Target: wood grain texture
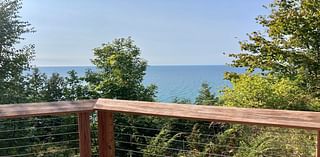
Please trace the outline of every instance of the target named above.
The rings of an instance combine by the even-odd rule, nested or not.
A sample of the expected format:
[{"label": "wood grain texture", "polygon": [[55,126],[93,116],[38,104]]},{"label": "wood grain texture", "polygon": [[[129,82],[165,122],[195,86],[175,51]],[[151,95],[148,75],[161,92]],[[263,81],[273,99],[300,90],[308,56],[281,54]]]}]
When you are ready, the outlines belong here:
[{"label": "wood grain texture", "polygon": [[114,132],[113,117],[113,113],[108,111],[98,111],[98,128],[99,132],[98,133],[99,151],[99,156],[102,157],[114,157],[115,155],[115,149]]},{"label": "wood grain texture", "polygon": [[91,137],[90,116],[91,112],[80,112],[82,113],[78,113],[78,123],[79,139],[79,143],[80,157],[91,157]]},{"label": "wood grain texture", "polygon": [[0,119],[7,118],[29,117],[33,116],[52,115],[71,113],[75,113],[89,111],[93,111],[93,107],[97,100],[83,100],[79,101],[70,101],[52,102],[36,103],[18,104],[14,104],[0,105]]},{"label": "wood grain texture", "polygon": [[232,107],[202,106],[203,105],[188,105],[151,102],[128,101],[124,100],[99,99],[94,107],[94,108],[98,110],[102,110],[115,112],[128,113],[139,115],[148,115],[166,117],[173,117],[177,118],[194,120],[211,121],[233,123],[245,124],[254,125],[261,125],[283,127],[293,128],[297,128],[319,130],[320,128],[320,112],[293,111],[283,110],[259,109],[238,108]]}]

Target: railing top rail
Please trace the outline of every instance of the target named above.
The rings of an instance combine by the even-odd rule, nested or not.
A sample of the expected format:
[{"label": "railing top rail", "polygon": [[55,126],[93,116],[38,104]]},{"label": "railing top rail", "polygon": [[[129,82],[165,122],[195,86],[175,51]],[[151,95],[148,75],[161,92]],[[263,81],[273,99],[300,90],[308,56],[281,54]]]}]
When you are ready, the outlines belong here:
[{"label": "railing top rail", "polygon": [[199,105],[176,104],[152,102],[130,101],[123,100],[101,99],[96,100],[67,101],[55,102],[34,103],[22,104],[16,104],[0,105],[0,119],[36,116],[50,115],[85,112],[90,112],[96,110],[101,110],[115,112],[136,114],[137,115],[147,115],[165,117],[172,117],[184,119],[221,122],[255,125],[262,125],[282,127],[307,129],[320,130],[320,112],[295,111],[264,109],[256,109],[229,107],[205,106]]},{"label": "railing top rail", "polygon": [[49,102],[33,103],[19,104],[12,104],[0,105],[0,119],[7,118],[29,117],[33,116],[54,115],[59,114],[76,113],[83,112],[93,111],[93,108],[97,100],[83,100],[79,101],[71,101]]},{"label": "railing top rail", "polygon": [[148,115],[166,117],[171,117],[194,120],[212,121],[221,122],[236,123],[254,125],[261,125],[283,127],[296,128],[320,130],[320,112],[294,111],[282,110],[260,109],[239,108],[233,107],[223,107],[211,106],[176,104],[149,102],[130,101],[122,100],[98,99],[98,100],[94,107],[97,110],[103,110],[115,112],[128,113],[139,115]]}]

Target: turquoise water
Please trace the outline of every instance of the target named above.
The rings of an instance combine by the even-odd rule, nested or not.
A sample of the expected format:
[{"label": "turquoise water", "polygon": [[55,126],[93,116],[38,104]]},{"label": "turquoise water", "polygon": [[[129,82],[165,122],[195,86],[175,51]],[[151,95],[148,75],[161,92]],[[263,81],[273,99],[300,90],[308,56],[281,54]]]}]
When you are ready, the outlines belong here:
[{"label": "turquoise water", "polygon": [[[147,68],[146,75],[143,82],[145,85],[154,84],[158,86],[157,100],[163,102],[171,102],[175,97],[182,98],[186,98],[194,101],[199,91],[202,82],[208,82],[212,87],[212,91],[218,94],[221,89],[226,86],[230,86],[229,82],[223,79],[224,72],[229,71],[238,72],[242,73],[245,69],[234,68],[222,65],[209,65],[207,66],[150,66]],[[59,73],[63,76],[66,76],[67,72],[73,69],[79,73],[80,77],[84,75],[86,70],[90,69],[95,70],[95,67],[40,67],[40,71],[50,75],[55,72]]]}]

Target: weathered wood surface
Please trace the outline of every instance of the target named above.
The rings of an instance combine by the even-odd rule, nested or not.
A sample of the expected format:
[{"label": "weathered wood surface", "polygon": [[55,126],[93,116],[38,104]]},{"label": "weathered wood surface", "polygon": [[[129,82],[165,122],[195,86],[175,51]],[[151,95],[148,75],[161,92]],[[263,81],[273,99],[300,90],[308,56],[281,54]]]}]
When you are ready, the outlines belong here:
[{"label": "weathered wood surface", "polygon": [[79,143],[80,157],[91,157],[91,137],[90,116],[91,112],[80,112],[82,113],[78,113],[78,123],[79,139]]},{"label": "weathered wood surface", "polygon": [[211,121],[233,123],[245,124],[254,125],[262,125],[282,127],[296,128],[309,129],[320,129],[320,112],[291,111],[285,110],[257,109],[240,108],[230,107],[203,106],[199,105],[191,105],[173,104],[165,103],[147,102],[131,101],[119,100],[103,99],[99,99],[94,107],[94,108],[98,110],[103,110],[115,112],[129,113],[139,115],[147,115],[167,117],[172,117],[186,119],[207,121]]},{"label": "weathered wood surface", "polygon": [[70,101],[52,102],[36,103],[18,104],[14,104],[0,105],[0,119],[3,118],[10,118],[27,117],[34,116],[51,115],[62,114],[71,113],[75,113],[89,111],[93,111],[93,107],[97,100],[83,100],[79,101]]}]

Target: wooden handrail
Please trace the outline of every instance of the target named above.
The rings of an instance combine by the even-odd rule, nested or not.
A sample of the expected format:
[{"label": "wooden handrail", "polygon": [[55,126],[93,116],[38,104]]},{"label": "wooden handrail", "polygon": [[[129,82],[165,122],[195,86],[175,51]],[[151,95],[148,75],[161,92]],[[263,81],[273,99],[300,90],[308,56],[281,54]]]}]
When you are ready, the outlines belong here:
[{"label": "wooden handrail", "polygon": [[320,130],[320,112],[298,111],[263,109],[251,109],[247,108],[225,107],[195,105],[181,104],[163,103],[153,102],[131,101],[124,100],[104,99],[99,99],[97,100],[65,101],[57,102],[32,103],[22,104],[12,104],[0,105],[0,119],[36,116],[48,115],[65,114],[70,113],[91,112],[95,110],[128,113],[140,115],[148,115],[166,117],[173,117],[185,119],[234,123],[248,124],[253,125],[264,125],[282,127],[296,128]]},{"label": "wooden handrail", "polygon": [[310,129],[315,130],[320,130],[320,112],[295,111],[283,110],[261,109],[238,108],[234,107],[224,107],[210,106],[196,105],[176,104],[164,103],[152,102],[130,101],[122,100],[102,99],[98,99],[97,103],[95,104],[94,109],[98,110],[102,110],[115,112],[128,113],[139,115],[148,115],[166,117],[173,117],[177,118],[194,120],[211,121],[233,123],[245,124],[254,125],[261,125],[281,127],[292,128]]},{"label": "wooden handrail", "polygon": [[34,116],[52,115],[63,114],[73,113],[88,112],[92,112],[95,104],[97,100],[83,100],[79,101],[71,101],[49,102],[33,103],[19,104],[12,104],[0,105],[0,119],[9,118],[29,117]]}]

